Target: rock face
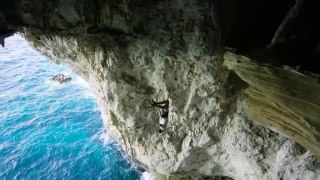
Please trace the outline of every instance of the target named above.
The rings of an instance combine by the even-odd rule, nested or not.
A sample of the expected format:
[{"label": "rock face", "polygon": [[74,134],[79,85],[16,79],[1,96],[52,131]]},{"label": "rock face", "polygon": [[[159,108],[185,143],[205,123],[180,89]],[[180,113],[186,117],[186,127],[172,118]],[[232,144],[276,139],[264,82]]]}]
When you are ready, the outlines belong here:
[{"label": "rock face", "polygon": [[[289,83],[280,83],[282,76],[291,75],[287,70],[278,69],[272,64],[270,70],[250,62],[242,60],[246,57],[239,58],[233,53],[223,53],[223,43],[233,42],[234,32],[224,33],[225,26],[217,22],[218,10],[227,6],[227,1],[216,3],[209,1],[192,0],[176,1],[121,1],[116,3],[112,1],[85,1],[81,4],[72,0],[55,2],[49,1],[36,3],[24,0],[16,2],[15,7],[18,19],[12,19],[11,14],[0,8],[3,21],[7,23],[3,31],[13,29],[22,31],[26,39],[30,41],[34,47],[57,63],[68,64],[89,83],[98,98],[102,115],[110,136],[116,140],[132,161],[144,169],[165,175],[198,177],[211,176],[226,176],[236,179],[320,179],[320,164],[313,155],[319,155],[319,104],[317,100],[319,86],[315,80],[305,76],[292,73],[297,80],[290,79],[296,88],[288,90]],[[159,101],[168,99],[170,103],[169,112],[169,125],[165,132],[158,133],[160,116],[158,110],[151,106],[151,98]],[[301,86],[304,82],[314,89],[306,92]],[[258,54],[265,55],[268,51],[260,50]],[[269,76],[261,76],[266,72],[274,72]],[[251,50],[241,50],[250,55]],[[250,45],[255,46],[256,42],[252,41]],[[6,6],[15,6],[7,2]],[[310,150],[303,149],[299,144]],[[300,101],[306,104],[301,106]]]},{"label": "rock face", "polygon": [[[148,170],[155,171],[162,174],[180,174],[196,176],[227,176],[237,179],[268,179],[309,177],[317,178],[319,174],[319,164],[310,153],[292,141],[265,128],[255,125],[248,120],[241,98],[241,84],[233,74],[222,68],[217,57],[203,55],[198,59],[187,54],[179,54],[173,59],[160,52],[164,51],[161,46],[151,48],[152,41],[147,43],[136,40],[131,42],[129,47],[122,49],[116,45],[104,49],[100,46],[90,47],[81,45],[83,42],[71,37],[50,37],[44,35],[38,37],[34,43],[35,47],[48,56],[55,60],[61,60],[70,65],[90,83],[98,97],[104,121],[110,135],[119,142],[119,144],[132,160]],[[165,132],[159,133],[159,121],[160,117],[157,110],[151,106],[151,98],[158,100],[170,99],[169,126]],[[121,54],[129,54],[129,57],[119,58]],[[26,32],[26,38],[35,36]],[[111,44],[116,44],[110,39]]]},{"label": "rock face", "polygon": [[295,140],[312,151],[318,156],[320,151],[320,124],[319,120],[320,104],[320,98],[319,94],[320,90],[320,84],[317,78],[309,77],[292,69],[283,69],[267,65],[254,63],[247,58],[230,53],[226,53],[224,56],[226,66],[230,69],[234,70],[243,80],[249,84],[249,88],[245,90],[248,96],[244,102],[247,114],[251,119],[260,123]]}]

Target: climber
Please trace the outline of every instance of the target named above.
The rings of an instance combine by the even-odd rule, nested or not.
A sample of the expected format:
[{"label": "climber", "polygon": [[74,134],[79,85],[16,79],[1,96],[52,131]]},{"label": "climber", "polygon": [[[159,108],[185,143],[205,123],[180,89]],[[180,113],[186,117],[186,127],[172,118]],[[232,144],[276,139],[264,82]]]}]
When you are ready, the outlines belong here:
[{"label": "climber", "polygon": [[169,105],[169,100],[167,100],[160,102],[155,102],[152,98],[152,106],[158,107],[160,110],[160,115],[161,117],[160,122],[160,126],[159,133],[162,133],[167,126],[168,124]]}]

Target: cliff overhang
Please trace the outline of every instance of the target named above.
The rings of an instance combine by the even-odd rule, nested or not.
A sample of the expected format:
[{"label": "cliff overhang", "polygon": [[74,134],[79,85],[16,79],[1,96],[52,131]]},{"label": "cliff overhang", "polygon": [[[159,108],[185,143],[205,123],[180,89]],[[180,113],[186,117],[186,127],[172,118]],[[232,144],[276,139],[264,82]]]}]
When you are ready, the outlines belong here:
[{"label": "cliff overhang", "polygon": [[[253,0],[237,1],[228,0],[220,1],[187,0],[183,1],[157,1],[135,0],[115,2],[111,1],[85,0],[80,3],[72,0],[41,1],[21,0],[10,1],[5,0],[0,8],[0,33],[3,38],[14,32],[21,32],[34,47],[55,62],[69,65],[90,84],[98,99],[104,122],[109,134],[116,140],[132,161],[146,170],[168,175],[200,177],[209,176],[226,176],[239,179],[319,178],[320,164],[316,159],[320,154],[320,137],[319,70],[316,65],[320,53],[318,17],[320,5],[317,0],[287,0],[279,2],[274,0],[258,2]],[[169,100],[169,124],[165,131],[159,134],[159,115],[157,109],[151,106],[151,98],[158,101]]]}]

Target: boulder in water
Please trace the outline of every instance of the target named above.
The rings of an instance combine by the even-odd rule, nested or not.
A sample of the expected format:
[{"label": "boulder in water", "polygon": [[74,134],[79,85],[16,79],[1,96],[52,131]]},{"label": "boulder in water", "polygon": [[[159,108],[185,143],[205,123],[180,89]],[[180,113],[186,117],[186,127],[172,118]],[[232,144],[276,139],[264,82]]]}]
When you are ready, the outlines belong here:
[{"label": "boulder in water", "polygon": [[71,80],[71,77],[67,77],[66,75],[62,74],[58,74],[56,75],[49,80],[53,82],[63,83],[67,82]]}]

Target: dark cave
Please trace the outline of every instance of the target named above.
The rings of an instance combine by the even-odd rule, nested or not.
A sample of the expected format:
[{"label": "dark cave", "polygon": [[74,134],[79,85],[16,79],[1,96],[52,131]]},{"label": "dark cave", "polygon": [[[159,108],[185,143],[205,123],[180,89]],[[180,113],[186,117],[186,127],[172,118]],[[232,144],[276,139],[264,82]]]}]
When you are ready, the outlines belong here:
[{"label": "dark cave", "polygon": [[[279,66],[286,65],[296,68],[301,72],[307,72],[320,73],[319,65],[320,51],[320,23],[319,19],[320,15],[320,1],[314,0],[291,0],[277,1],[273,0],[269,1],[261,1],[247,0],[243,1],[229,0],[217,2],[217,6],[219,22],[222,35],[222,45],[229,47],[234,48],[237,53],[246,55],[260,61],[274,64]],[[289,22],[285,20],[289,17]],[[278,36],[275,35],[279,30]]]}]

